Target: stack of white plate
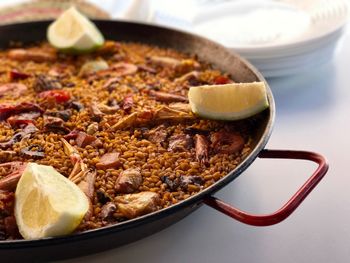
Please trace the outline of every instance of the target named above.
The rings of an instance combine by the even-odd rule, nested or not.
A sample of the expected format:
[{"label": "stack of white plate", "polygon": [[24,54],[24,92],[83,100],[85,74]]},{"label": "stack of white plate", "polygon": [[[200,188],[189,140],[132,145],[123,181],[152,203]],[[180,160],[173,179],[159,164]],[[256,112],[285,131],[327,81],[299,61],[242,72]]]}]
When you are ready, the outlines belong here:
[{"label": "stack of white plate", "polygon": [[[245,57],[261,71],[265,77],[274,77],[295,74],[306,71],[329,61],[332,57],[341,37],[348,19],[348,0],[290,0],[270,1],[266,0],[254,1],[248,0],[218,1],[214,4],[209,1],[199,1],[202,5],[195,7],[196,12],[187,12],[195,15],[185,17],[175,16],[176,12],[175,6],[171,8],[168,15],[164,11],[155,13],[154,22],[172,26],[203,35],[221,43]],[[177,13],[184,14],[183,10]]]}]

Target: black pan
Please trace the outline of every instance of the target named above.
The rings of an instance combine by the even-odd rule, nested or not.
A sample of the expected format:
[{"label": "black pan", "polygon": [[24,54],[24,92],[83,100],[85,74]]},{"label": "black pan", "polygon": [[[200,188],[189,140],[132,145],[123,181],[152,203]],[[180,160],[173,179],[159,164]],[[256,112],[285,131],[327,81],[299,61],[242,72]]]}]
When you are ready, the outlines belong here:
[{"label": "black pan", "polygon": [[[90,254],[113,248],[140,239],[158,231],[178,221],[192,212],[204,203],[244,223],[259,226],[271,225],[280,222],[290,215],[322,178],[327,173],[328,165],[324,157],[315,153],[302,151],[268,150],[264,149],[271,133],[275,115],[275,103],[269,87],[267,93],[270,107],[260,114],[256,130],[253,135],[253,150],[245,160],[226,176],[205,190],[171,207],[131,220],[114,225],[67,236],[34,240],[14,240],[0,241],[0,259],[12,262],[17,261],[25,262],[29,260],[44,261],[68,258]],[[251,215],[237,209],[212,196],[217,191],[240,175],[257,157],[264,158],[278,158],[301,159],[309,160],[318,163],[318,167],[311,177],[283,207],[275,213],[267,215]],[[171,48],[184,52],[198,55],[199,59],[209,62],[215,67],[232,75],[234,81],[241,82],[263,81],[268,85],[262,75],[250,64],[238,55],[218,44],[201,37],[167,28],[135,23],[97,20],[95,23],[107,39],[122,41],[129,41],[145,43],[167,48]],[[0,26],[0,47],[5,48],[10,41],[19,41],[29,43],[46,39],[46,30],[50,21],[34,22]]]}]

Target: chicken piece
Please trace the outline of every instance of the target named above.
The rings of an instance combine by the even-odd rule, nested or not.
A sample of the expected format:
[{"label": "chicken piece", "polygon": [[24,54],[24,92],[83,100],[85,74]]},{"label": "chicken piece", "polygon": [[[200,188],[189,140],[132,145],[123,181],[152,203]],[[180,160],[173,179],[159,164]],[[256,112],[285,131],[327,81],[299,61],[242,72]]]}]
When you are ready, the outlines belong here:
[{"label": "chicken piece", "polygon": [[103,169],[101,170],[113,168],[118,168],[122,166],[122,164],[119,159],[119,153],[115,152],[111,152],[113,153],[107,153],[103,155],[100,159],[100,161],[96,164],[96,168],[99,169]]},{"label": "chicken piece", "polygon": [[176,152],[177,151],[185,151],[191,148],[192,144],[192,139],[189,135],[185,134],[180,134],[178,135],[174,135],[169,138],[169,142],[168,151]]},{"label": "chicken piece", "polygon": [[142,183],[142,177],[141,173],[139,169],[127,169],[120,174],[116,181],[115,188],[116,191],[122,193],[131,193],[138,189],[139,187]]},{"label": "chicken piece", "polygon": [[145,132],[145,137],[150,141],[156,144],[160,144],[165,141],[168,136],[168,134],[164,125],[161,125],[157,127],[152,129],[146,133]]},{"label": "chicken piece", "polygon": [[159,194],[152,192],[146,191],[142,192],[133,194],[128,194],[116,197],[115,200],[117,204],[118,209],[121,214],[127,218],[130,219],[152,212],[156,211],[160,202]]}]

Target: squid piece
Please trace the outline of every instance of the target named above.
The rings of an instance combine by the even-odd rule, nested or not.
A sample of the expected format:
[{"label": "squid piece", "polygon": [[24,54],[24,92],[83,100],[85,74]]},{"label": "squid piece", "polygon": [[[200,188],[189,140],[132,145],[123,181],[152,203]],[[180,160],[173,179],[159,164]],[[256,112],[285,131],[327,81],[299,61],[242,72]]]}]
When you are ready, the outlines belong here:
[{"label": "squid piece", "polygon": [[203,135],[197,134],[194,136],[195,148],[195,152],[196,160],[200,163],[206,165],[208,162],[208,158],[209,144],[205,136]]}]

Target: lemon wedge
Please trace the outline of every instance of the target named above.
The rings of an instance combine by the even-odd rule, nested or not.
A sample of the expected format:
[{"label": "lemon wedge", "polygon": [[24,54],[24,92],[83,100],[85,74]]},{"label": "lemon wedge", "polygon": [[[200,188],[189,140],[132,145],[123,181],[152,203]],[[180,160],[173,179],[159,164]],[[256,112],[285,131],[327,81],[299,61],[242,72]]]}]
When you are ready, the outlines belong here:
[{"label": "lemon wedge", "polygon": [[102,34],[94,24],[86,17],[78,11],[75,7],[71,7],[61,14],[54,22],[49,25],[47,32],[47,38],[51,45],[62,51],[73,53],[83,53],[90,52],[102,46],[104,42],[104,38]]},{"label": "lemon wedge", "polygon": [[89,208],[89,202],[85,194],[81,191],[79,187],[58,172],[51,166],[40,165],[35,163],[28,163],[18,183],[15,194],[15,215],[18,227],[21,234],[25,239],[35,239],[63,235],[71,233],[80,223]]},{"label": "lemon wedge", "polygon": [[191,86],[188,95],[189,101],[192,111],[200,117],[217,120],[238,120],[250,117],[266,109],[269,105],[266,92],[266,87],[264,82],[253,82],[251,83],[234,83],[219,85],[207,85],[192,87]]}]

